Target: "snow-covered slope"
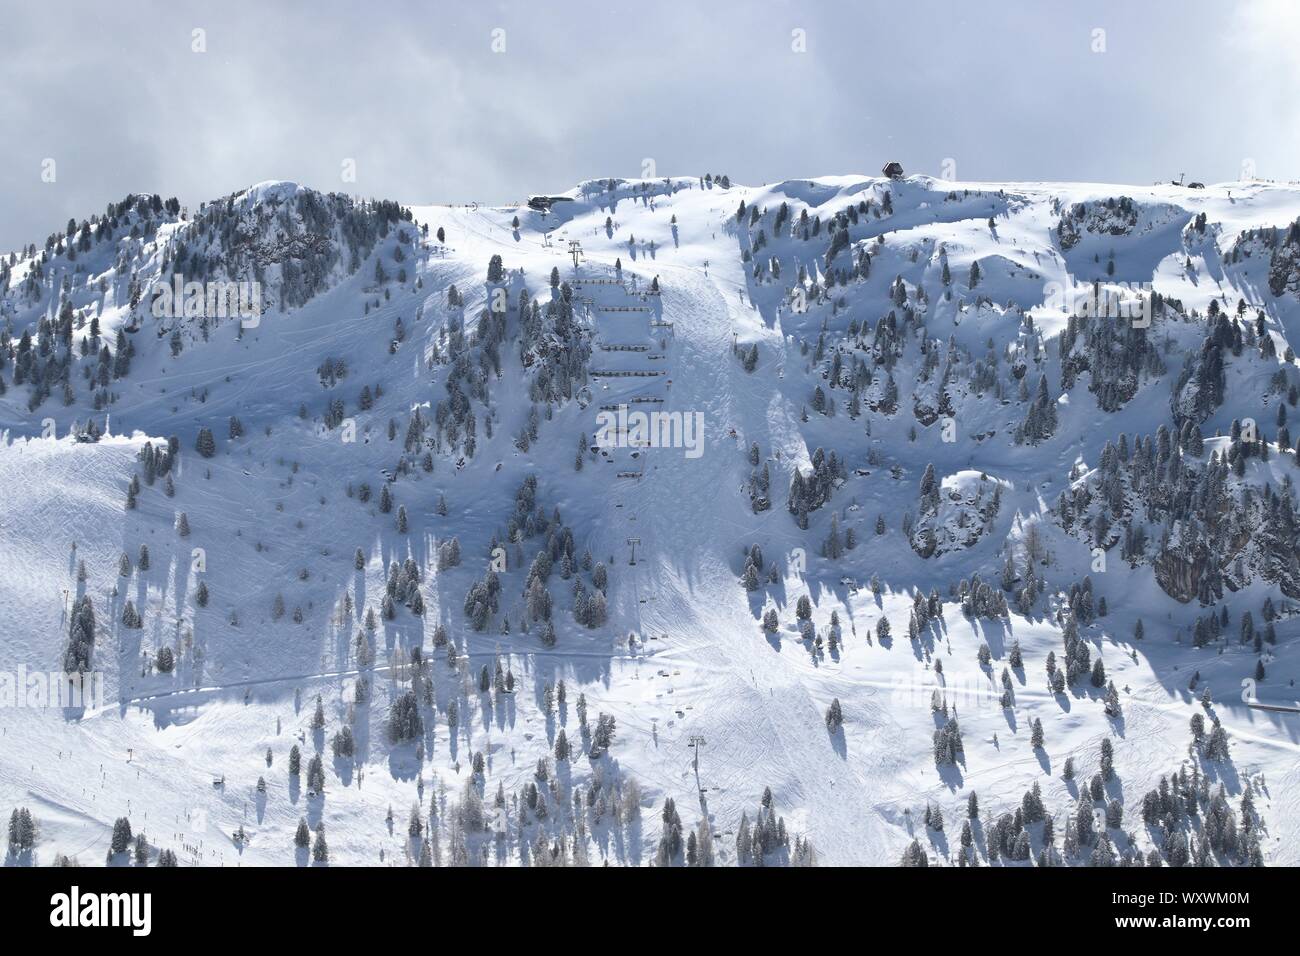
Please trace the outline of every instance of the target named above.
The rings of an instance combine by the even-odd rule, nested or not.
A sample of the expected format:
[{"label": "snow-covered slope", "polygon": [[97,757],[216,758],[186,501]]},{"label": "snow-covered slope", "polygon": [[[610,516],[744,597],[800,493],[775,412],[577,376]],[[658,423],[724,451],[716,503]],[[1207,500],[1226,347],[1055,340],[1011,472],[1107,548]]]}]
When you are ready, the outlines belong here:
[{"label": "snow-covered slope", "polygon": [[[40,834],[10,862],[131,862],[109,850],[118,819],[185,864],[310,864],[315,849],[294,845],[300,822],[324,833],[332,863],[822,863],[1095,862],[1133,857],[1295,864],[1300,713],[1250,705],[1296,706],[1298,567],[1291,415],[1300,381],[1289,340],[1300,332],[1300,187],[1238,183],[1190,188],[835,177],[748,188],[715,178],[585,182],[545,210],[366,203],[274,182],[190,210],[136,195],[9,258],[0,272],[0,480],[8,491],[0,516],[0,660],[10,673],[0,721],[0,811],[28,807]],[[80,662],[102,678],[103,699],[83,708],[49,705],[21,682]],[[207,301],[185,312],[185,282],[228,283],[248,308],[214,316]]]}]

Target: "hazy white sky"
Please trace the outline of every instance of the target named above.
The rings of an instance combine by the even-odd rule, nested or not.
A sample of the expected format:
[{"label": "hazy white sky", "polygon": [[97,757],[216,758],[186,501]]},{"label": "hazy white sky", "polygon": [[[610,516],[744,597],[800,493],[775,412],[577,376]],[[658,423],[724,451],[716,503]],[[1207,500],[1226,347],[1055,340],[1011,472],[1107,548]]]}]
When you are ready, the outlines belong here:
[{"label": "hazy white sky", "polygon": [[[83,218],[133,190],[177,197],[191,205],[265,179],[293,179],[313,186],[411,202],[512,200],[600,176],[641,176],[647,159],[658,176],[725,172],[739,183],[878,170],[887,158],[938,176],[949,159],[959,179],[1046,179],[1146,183],[1180,174],[1209,183],[1240,178],[1246,162],[1263,178],[1300,179],[1300,4],[1285,0],[1169,0],[1066,2],[1062,0],[712,0],[428,2],[172,2],[114,4],[91,0],[47,4],[0,2],[0,250],[43,239],[70,217]],[[45,160],[54,159],[55,182],[41,180]],[[355,183],[342,180],[345,159],[355,163]]]}]

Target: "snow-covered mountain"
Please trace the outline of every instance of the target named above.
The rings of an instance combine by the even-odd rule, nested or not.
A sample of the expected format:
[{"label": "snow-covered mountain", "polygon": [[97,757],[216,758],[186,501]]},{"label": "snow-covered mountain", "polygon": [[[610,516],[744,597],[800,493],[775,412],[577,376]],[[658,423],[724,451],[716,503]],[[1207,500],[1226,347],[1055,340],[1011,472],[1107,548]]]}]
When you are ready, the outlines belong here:
[{"label": "snow-covered mountain", "polygon": [[[3,259],[0,269],[0,542],[0,812],[22,809],[8,862],[260,864],[636,864],[1300,862],[1296,450],[1288,428],[1300,391],[1292,339],[1300,330],[1300,186],[1240,182],[1199,188],[830,177],[749,188],[714,178],[597,181],[515,208],[399,205],[268,182],[194,209],[136,194]],[[63,705],[64,671],[86,672],[92,699]]]}]

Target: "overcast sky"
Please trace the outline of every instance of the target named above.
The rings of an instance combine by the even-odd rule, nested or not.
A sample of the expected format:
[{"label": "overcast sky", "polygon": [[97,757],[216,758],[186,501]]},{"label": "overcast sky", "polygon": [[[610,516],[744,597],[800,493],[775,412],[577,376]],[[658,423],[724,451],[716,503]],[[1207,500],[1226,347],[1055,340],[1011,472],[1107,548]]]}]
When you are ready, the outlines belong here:
[{"label": "overcast sky", "polygon": [[[1237,179],[1248,161],[1261,178],[1300,180],[1300,4],[1284,0],[1135,2],[1040,0],[694,0],[527,0],[523,2],[309,2],[0,2],[0,250],[43,239],[70,217],[84,218],[132,191],[175,195],[189,205],[273,178],[407,202],[504,202],[601,176],[654,176],[723,173],[744,184],[836,173],[876,173],[886,159],[938,176],[950,159],[960,180],[1072,180],[1143,183],[1180,174],[1207,182]],[[347,159],[354,163],[355,183],[342,179]]]}]

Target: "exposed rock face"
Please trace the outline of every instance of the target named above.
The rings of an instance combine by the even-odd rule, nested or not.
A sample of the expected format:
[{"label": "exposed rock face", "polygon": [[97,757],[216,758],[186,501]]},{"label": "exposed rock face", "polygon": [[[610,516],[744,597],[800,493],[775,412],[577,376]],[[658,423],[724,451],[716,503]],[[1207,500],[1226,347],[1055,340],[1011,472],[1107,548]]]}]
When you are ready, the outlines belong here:
[{"label": "exposed rock face", "polygon": [[911,545],[914,551],[922,558],[929,558],[935,554],[938,542],[933,529],[928,526],[921,526],[911,537]]},{"label": "exposed rock face", "polygon": [[1290,598],[1300,595],[1293,564],[1281,565],[1270,562],[1251,534],[1243,532],[1212,549],[1202,544],[1169,548],[1159,554],[1152,563],[1157,582],[1166,593],[1184,604],[1196,598],[1203,604],[1212,604],[1222,600],[1224,590],[1235,591],[1250,584],[1256,576],[1277,587]]},{"label": "exposed rock face", "polygon": [[1116,236],[1125,235],[1131,232],[1138,222],[1138,213],[1130,197],[1119,197],[1098,202],[1076,203],[1063,214],[1058,225],[1058,237],[1062,249],[1068,250],[1078,243],[1084,232]]},{"label": "exposed rock face", "polygon": [[928,427],[938,420],[939,414],[938,410],[925,401],[919,399],[914,402],[913,412],[917,422],[924,427]]},{"label": "exposed rock face", "polygon": [[1258,257],[1268,258],[1268,283],[1270,294],[1279,297],[1288,294],[1300,296],[1300,218],[1286,228],[1268,227],[1247,230],[1240,234],[1229,250],[1226,259],[1231,265]]},{"label": "exposed rock face", "polygon": [[922,511],[908,541],[919,557],[926,558],[968,549],[976,545],[989,530],[1000,509],[1000,486],[996,480],[985,477],[973,478],[973,473],[959,473],[945,479],[938,496],[922,506]]},{"label": "exposed rock face", "polygon": [[1269,273],[1269,289],[1276,297],[1287,293],[1300,294],[1300,243],[1289,242],[1275,249],[1272,256]]},{"label": "exposed rock face", "polygon": [[1202,579],[1208,564],[1208,556],[1203,550],[1191,557],[1185,556],[1173,549],[1161,553],[1155,560],[1153,566],[1157,582],[1167,594],[1182,603],[1188,603],[1198,596]]}]

